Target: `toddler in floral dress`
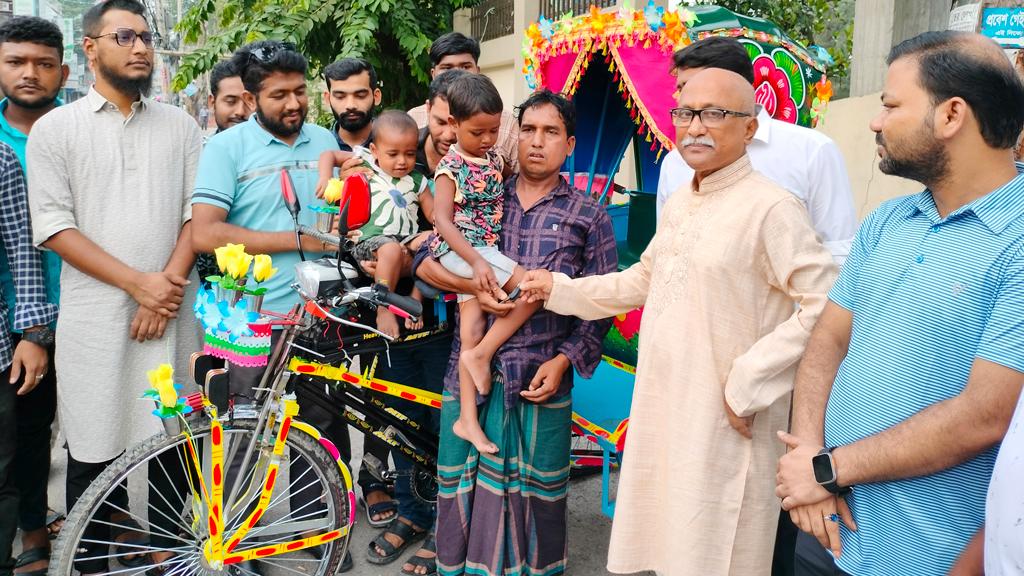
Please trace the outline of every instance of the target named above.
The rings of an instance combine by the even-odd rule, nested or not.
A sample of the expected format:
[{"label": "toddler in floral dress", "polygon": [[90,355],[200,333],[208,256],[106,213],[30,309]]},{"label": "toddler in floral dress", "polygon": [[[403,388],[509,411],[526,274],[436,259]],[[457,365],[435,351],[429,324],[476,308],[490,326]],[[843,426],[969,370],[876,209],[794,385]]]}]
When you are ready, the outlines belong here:
[{"label": "toddler in floral dress", "polygon": [[[461,277],[472,278],[478,291],[489,292],[500,301],[514,301],[519,295],[518,284],[526,271],[502,253],[497,246],[502,219],[504,196],[502,159],[492,149],[497,139],[503,106],[500,96],[488,77],[477,74],[468,74],[457,79],[448,89],[449,121],[456,130],[457,140],[435,170],[434,224],[437,234],[430,247],[433,256],[449,271]],[[491,391],[491,363],[498,348],[519,329],[541,305],[520,300],[508,315],[496,319],[489,330],[486,326],[486,318],[475,296],[463,294],[459,298],[461,351],[459,362],[460,414],[452,429],[456,435],[472,443],[480,452],[497,453],[499,448],[487,438],[478,420],[477,394],[486,395]]]}]

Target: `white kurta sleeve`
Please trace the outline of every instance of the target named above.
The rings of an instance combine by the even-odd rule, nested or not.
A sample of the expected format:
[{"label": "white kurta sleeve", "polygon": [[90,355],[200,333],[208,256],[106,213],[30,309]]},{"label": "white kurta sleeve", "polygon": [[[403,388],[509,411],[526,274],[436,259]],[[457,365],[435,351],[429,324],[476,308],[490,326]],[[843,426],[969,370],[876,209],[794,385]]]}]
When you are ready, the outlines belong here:
[{"label": "white kurta sleeve", "polygon": [[765,409],[793,390],[793,369],[801,357],[812,330],[827,301],[827,294],[836,276],[836,267],[829,253],[817,239],[806,212],[795,197],[774,205],[763,222],[761,233],[764,249],[763,260],[760,265],[772,286],[788,295],[798,308],[791,316],[753,344],[749,350],[734,360],[725,386],[725,396],[732,410],[739,416],[748,416]]},{"label": "white kurta sleeve", "polygon": [[809,177],[809,188],[807,192],[807,208],[814,228],[821,234],[825,247],[831,252],[836,263],[841,266],[849,253],[852,240],[857,231],[858,222],[853,202],[849,179],[842,155],[838,147],[831,141],[819,148],[816,154],[810,159],[807,169]]},{"label": "white kurta sleeve", "polygon": [[651,246],[655,245],[656,240],[652,240],[638,262],[626,270],[607,274],[572,279],[561,273],[553,273],[554,281],[551,293],[545,304],[545,308],[559,314],[576,316],[584,320],[595,320],[609,317],[624,313],[643,305],[646,299],[650,282]]},{"label": "white kurta sleeve", "polygon": [[28,194],[32,228],[32,241],[35,246],[39,247],[51,237],[66,229],[77,228],[72,194],[64,150],[61,133],[44,118],[35,124],[27,146],[26,155]]},{"label": "white kurta sleeve", "polygon": [[202,151],[202,135],[197,125],[192,121],[187,128],[187,140],[184,149],[185,156],[184,161],[184,182],[182,216],[182,226],[192,219],[192,195],[195,185],[199,162]]}]

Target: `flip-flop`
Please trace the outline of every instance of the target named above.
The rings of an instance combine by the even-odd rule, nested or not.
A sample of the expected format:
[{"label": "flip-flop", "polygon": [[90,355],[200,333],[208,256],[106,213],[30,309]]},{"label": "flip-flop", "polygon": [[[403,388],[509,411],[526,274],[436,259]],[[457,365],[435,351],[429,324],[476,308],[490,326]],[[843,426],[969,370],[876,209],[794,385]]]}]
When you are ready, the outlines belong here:
[{"label": "flip-flop", "polygon": [[[17,569],[37,562],[44,561],[50,562],[50,549],[47,547],[38,547],[26,550],[17,557],[14,568]],[[16,576],[46,576],[48,571],[48,567],[24,572],[18,572]]]},{"label": "flip-flop", "polygon": [[[389,564],[398,558],[409,545],[425,537],[430,530],[417,531],[412,527],[397,518],[368,545],[367,559],[371,564],[382,565]],[[401,545],[395,546],[384,537],[389,533],[398,536],[402,541]],[[376,551],[377,546],[385,552],[383,556]]]},{"label": "flip-flop", "polygon": [[370,526],[376,528],[383,528],[388,526],[391,522],[395,520],[397,516],[393,515],[383,519],[377,520],[372,519],[376,515],[383,515],[393,511],[396,515],[398,511],[398,504],[397,500],[385,500],[372,505],[368,504],[365,499],[361,499],[360,501],[366,511],[367,519]]},{"label": "flip-flop", "polygon": [[[134,519],[129,518],[121,520],[112,520],[111,535],[114,542],[113,553],[120,564],[127,568],[137,568],[147,565],[150,561],[147,553],[136,547],[146,547],[149,543],[148,538],[138,536],[120,540],[124,535],[134,533],[142,533],[143,529]],[[127,554],[137,554],[136,558],[128,559]]]},{"label": "flip-flop", "polygon": [[[401,574],[409,576],[435,576],[437,572],[436,557],[436,542],[432,534],[425,542],[420,549],[433,552],[435,556],[431,558],[425,558],[415,555],[415,554],[407,559],[406,563],[411,564],[413,568],[412,572],[403,568]],[[425,568],[426,572],[422,574],[416,572],[416,568]]]},{"label": "flip-flop", "polygon": [[[62,522],[66,519],[65,515],[48,508],[45,522],[48,538],[52,540],[58,536],[63,526]],[[54,525],[61,522],[61,525],[57,526]]]}]

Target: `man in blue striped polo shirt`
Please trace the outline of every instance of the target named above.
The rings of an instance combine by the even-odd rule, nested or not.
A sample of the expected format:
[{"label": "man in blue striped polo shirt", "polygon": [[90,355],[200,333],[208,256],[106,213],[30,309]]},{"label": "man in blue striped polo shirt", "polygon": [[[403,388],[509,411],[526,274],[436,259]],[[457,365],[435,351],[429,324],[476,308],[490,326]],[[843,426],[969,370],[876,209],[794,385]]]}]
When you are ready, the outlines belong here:
[{"label": "man in blue striped polo shirt", "polygon": [[996,43],[972,33],[928,32],[897,45],[890,54],[881,112],[873,121],[882,171],[923,182],[926,191],[884,203],[864,221],[809,344],[796,378],[791,435],[779,433],[792,450],[780,460],[777,493],[797,524],[833,551],[840,572],[856,575],[947,575],[984,521],[986,491],[999,443],[1005,433],[1024,380],[1024,165],[1014,165],[1012,148],[1024,124],[1024,87]]}]

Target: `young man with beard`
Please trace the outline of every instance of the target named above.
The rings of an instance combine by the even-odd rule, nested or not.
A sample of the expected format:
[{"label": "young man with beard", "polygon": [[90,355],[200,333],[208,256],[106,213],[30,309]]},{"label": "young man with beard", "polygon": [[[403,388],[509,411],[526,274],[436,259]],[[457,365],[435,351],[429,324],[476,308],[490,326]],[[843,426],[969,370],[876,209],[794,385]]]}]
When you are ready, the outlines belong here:
[{"label": "young man with beard", "polygon": [[[461,70],[472,73],[480,73],[478,62],[480,55],[480,47],[477,41],[458,32],[451,32],[438,37],[431,45],[429,52],[431,64],[430,72],[432,79],[445,72],[452,70]],[[514,173],[518,170],[517,148],[518,144],[518,123],[510,110],[502,111],[500,128],[495,149]],[[426,127],[429,123],[428,104],[425,103],[408,111],[420,128]]]},{"label": "young man with beard", "polygon": [[[186,279],[195,258],[190,243],[190,195],[203,139],[194,120],[180,109],[147,98],[153,75],[153,36],[146,21],[144,6],[134,0],[112,0],[93,6],[83,17],[83,50],[97,79],[85,98],[53,110],[34,124],[27,150],[29,196],[34,242],[63,257],[61,313],[57,328],[58,409],[68,448],[67,503],[69,510],[88,486],[125,448],[163,429],[144,403],[133,401],[147,388],[146,371],[176,358],[178,345],[193,351],[198,343],[193,325],[175,318],[184,299]],[[132,522],[113,514],[113,537],[121,542],[132,538]],[[107,559],[89,559],[76,566],[85,574],[106,571]],[[89,545],[82,556],[106,556],[105,545]],[[102,531],[85,537],[104,540]]]},{"label": "young man with beard", "polygon": [[[260,41],[240,48],[231,61],[238,71],[246,91],[243,97],[256,112],[247,121],[230,130],[214,135],[203,150],[192,199],[193,211],[192,243],[197,252],[209,252],[230,242],[244,244],[248,252],[273,254],[275,265],[281,272],[263,284],[268,290],[264,303],[266,309],[284,314],[300,299],[289,287],[294,266],[300,259],[296,248],[292,220],[281,198],[279,166],[287,164],[301,205],[313,203],[317,177],[317,162],[322,151],[338,149],[335,140],[326,129],[305,122],[308,110],[306,83],[307,60],[291,44],[274,41]],[[325,251],[323,243],[303,236],[303,249],[311,256],[318,257]],[[301,216],[305,224],[313,225],[313,214],[307,211]]]},{"label": "young man with beard", "polygon": [[[24,170],[28,135],[36,120],[61,103],[57,96],[69,73],[67,65],[62,63],[63,39],[60,29],[51,22],[37,17],[15,17],[0,26],[0,90],[7,96],[0,104],[0,140],[12,148]],[[56,411],[56,373],[51,365],[40,380],[28,379],[26,389],[17,395],[17,447],[13,466],[19,497],[17,521],[22,533],[22,552],[14,573],[25,574],[46,570],[49,547],[47,516],[47,479],[49,475],[51,427]],[[6,251],[0,248],[0,284],[6,301],[9,327],[15,326],[16,292]],[[51,251],[42,254],[47,302],[57,305],[61,259]],[[28,332],[26,337],[38,343],[51,339],[52,332],[47,328]],[[16,346],[23,334],[12,330],[11,339]],[[52,363],[53,349],[52,343],[44,347]],[[27,200],[23,205],[26,220],[28,216]]]},{"label": "young man with beard", "polygon": [[210,94],[208,98],[208,106],[213,115],[218,133],[248,120],[254,111],[244,97],[245,90],[238,72],[230,60],[216,64],[210,74]]},{"label": "young man with beard", "polygon": [[[244,244],[248,253],[271,253],[278,273],[261,285],[267,289],[262,309],[284,314],[289,312],[301,299],[289,286],[294,280],[294,267],[300,260],[292,220],[281,195],[280,168],[287,165],[300,205],[314,204],[320,154],[326,151],[339,149],[335,137],[326,129],[306,122],[308,107],[306,76],[308,61],[290,43],[264,40],[249,44],[237,50],[231,61],[239,74],[245,89],[244,97],[255,112],[246,122],[211,137],[202,153],[192,198],[193,212],[192,242],[197,252],[210,252],[230,242]],[[299,401],[304,420],[324,432],[339,448],[347,462],[351,453],[347,427],[329,412],[306,400],[300,391]],[[245,367],[229,364],[229,393],[237,404],[247,404],[265,369]],[[302,248],[308,258],[319,258],[330,248],[308,236],[302,236]],[[314,226],[315,214],[305,209],[300,215],[300,223]],[[340,571],[348,571],[353,564],[348,554]],[[228,483],[238,473],[229,468]],[[298,464],[292,468],[292,474],[302,474]]]},{"label": "young man with beard", "polygon": [[865,219],[807,347],[795,383],[791,435],[779,434],[791,450],[779,460],[776,493],[799,527],[814,534],[836,556],[839,572],[859,575],[979,573],[954,564],[965,550],[979,552],[981,542],[966,546],[985,521],[988,489],[988,515],[1003,517],[989,528],[993,555],[987,574],[1020,574],[1020,539],[1012,535],[1021,522],[1020,482],[1012,479],[1014,437],[1019,442],[1019,425],[1004,441],[1024,379],[1024,166],[1013,162],[1013,148],[1024,123],[1024,86],[995,42],[976,34],[946,31],[924,33],[901,43],[890,52],[881,110],[872,122],[883,172],[922,182],[924,192],[887,201]]},{"label": "young man with beard", "polygon": [[427,124],[420,129],[416,163],[416,168],[427,177],[433,178],[434,172],[439,162],[448,152],[450,146],[456,142],[456,134],[454,128],[448,121],[450,115],[446,93],[449,86],[459,77],[468,73],[459,69],[447,71],[435,76],[429,86],[428,97],[426,105]]},{"label": "young man with beard", "polygon": [[360,58],[343,58],[327,66],[323,73],[327,86],[323,101],[330,107],[335,120],[333,131],[340,149],[349,152],[357,145],[367,149],[372,140],[372,123],[375,115],[373,110],[380,105],[382,95],[378,85],[378,76],[372,65]]}]

